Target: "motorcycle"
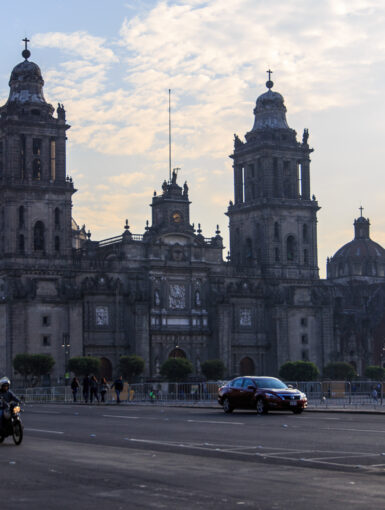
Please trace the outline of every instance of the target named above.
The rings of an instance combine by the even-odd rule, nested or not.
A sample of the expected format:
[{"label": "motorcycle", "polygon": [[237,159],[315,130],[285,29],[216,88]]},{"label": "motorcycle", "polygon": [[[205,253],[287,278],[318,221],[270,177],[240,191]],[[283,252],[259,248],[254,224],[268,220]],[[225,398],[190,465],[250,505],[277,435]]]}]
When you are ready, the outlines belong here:
[{"label": "motorcycle", "polygon": [[3,412],[3,416],[2,423],[0,429],[0,443],[3,442],[6,437],[11,436],[13,437],[13,440],[16,445],[20,445],[22,441],[23,437],[23,425],[20,417],[21,409],[19,404],[14,402],[6,403],[3,398],[0,407]]}]

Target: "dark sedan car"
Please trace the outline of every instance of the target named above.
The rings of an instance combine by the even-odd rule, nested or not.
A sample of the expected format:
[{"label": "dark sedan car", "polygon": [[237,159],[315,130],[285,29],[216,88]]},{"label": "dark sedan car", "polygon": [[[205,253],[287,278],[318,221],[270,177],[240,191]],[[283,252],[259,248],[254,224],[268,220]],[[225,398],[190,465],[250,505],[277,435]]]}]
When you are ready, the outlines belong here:
[{"label": "dark sedan car", "polygon": [[236,378],[219,388],[218,393],[218,402],[223,408],[225,413],[230,413],[235,409],[255,409],[258,414],[266,414],[270,410],[289,410],[296,414],[300,414],[307,405],[307,399],[306,395],[298,390],[288,386],[277,378],[269,377],[263,377],[245,376]]}]

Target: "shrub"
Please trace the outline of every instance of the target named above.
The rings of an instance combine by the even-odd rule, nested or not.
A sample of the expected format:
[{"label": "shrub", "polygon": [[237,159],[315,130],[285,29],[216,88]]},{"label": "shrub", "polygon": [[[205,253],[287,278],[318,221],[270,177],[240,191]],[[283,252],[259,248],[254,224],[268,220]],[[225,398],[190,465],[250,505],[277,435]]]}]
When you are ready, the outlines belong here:
[{"label": "shrub", "polygon": [[222,360],[215,359],[213,360],[209,360],[205,362],[201,365],[202,372],[206,378],[206,379],[211,380],[217,380],[222,379],[225,371],[225,366]]},{"label": "shrub", "polygon": [[132,355],[130,356],[121,356],[119,360],[119,373],[126,379],[131,383],[133,378],[141,374],[144,370],[145,364],[144,359],[136,355]]},{"label": "shrub", "polygon": [[384,380],[385,376],[385,370],[383,367],[379,366],[367,366],[365,370],[365,376],[371,380],[377,381],[381,381]]},{"label": "shrub", "polygon": [[283,364],[280,368],[279,372],[279,376],[283,379],[289,381],[312,381],[317,379],[319,375],[319,371],[317,367],[314,363],[307,361],[298,361],[292,362],[290,361]]},{"label": "shrub", "polygon": [[324,367],[324,376],[329,379],[334,380],[351,380],[357,375],[355,370],[353,366],[346,362],[331,362]]},{"label": "shrub", "polygon": [[73,373],[77,376],[87,376],[91,374],[98,374],[100,369],[100,361],[98,358],[89,356],[81,356],[77,357],[69,358],[68,365],[68,370]]},{"label": "shrub", "polygon": [[192,371],[193,369],[191,362],[186,359],[182,358],[170,358],[162,364],[160,371],[161,375],[165,377],[167,380],[176,382],[180,381],[184,381]]},{"label": "shrub", "polygon": [[13,366],[16,372],[22,375],[24,380],[24,384],[32,383],[32,377],[36,378],[35,384],[40,382],[41,376],[49,374],[55,364],[55,361],[51,355],[45,354],[32,354],[25,353],[16,355],[13,361]]}]

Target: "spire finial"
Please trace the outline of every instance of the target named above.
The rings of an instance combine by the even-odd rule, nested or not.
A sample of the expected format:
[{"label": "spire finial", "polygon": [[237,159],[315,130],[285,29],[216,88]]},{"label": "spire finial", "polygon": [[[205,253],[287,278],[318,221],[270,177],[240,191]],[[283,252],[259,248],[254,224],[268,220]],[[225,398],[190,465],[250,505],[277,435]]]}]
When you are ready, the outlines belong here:
[{"label": "spire finial", "polygon": [[22,40],[25,44],[25,48],[22,53],[22,55],[26,60],[30,57],[31,53],[28,49],[27,43],[31,41],[26,37]]},{"label": "spire finial", "polygon": [[266,86],[269,90],[270,89],[272,88],[274,84],[272,80],[271,79],[271,74],[273,74],[273,71],[270,70],[270,68],[266,71],[268,74],[269,78],[267,82],[266,81]]},{"label": "spire finial", "polygon": [[363,207],[361,205],[359,208],[361,216],[362,218],[363,214],[362,216]]}]

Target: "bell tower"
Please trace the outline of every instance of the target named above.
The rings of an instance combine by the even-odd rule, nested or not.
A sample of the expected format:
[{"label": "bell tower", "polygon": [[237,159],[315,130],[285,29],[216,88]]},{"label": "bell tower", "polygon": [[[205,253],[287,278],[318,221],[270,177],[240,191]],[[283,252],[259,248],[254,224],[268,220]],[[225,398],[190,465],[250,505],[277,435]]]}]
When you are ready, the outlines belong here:
[{"label": "bell tower", "polygon": [[233,159],[234,177],[234,203],[230,202],[227,214],[230,220],[230,247],[231,263],[236,266],[254,266],[262,275],[279,278],[318,278],[317,249],[316,214],[319,208],[314,196],[310,199],[310,154],[313,150],[308,145],[309,130],[304,130],[302,142],[297,141],[296,132],[287,125],[286,109],[282,95],[272,90],[271,71],[269,70],[269,79],[266,83],[267,91],[258,97],[254,111],[255,118],[253,127],[245,136],[244,142],[235,134]]},{"label": "bell tower", "polygon": [[54,108],[46,102],[43,92],[44,81],[39,66],[29,60],[31,53],[27,47],[28,39],[24,38],[25,48],[22,54],[24,60],[13,69],[9,83],[10,91],[7,103],[0,108],[0,258],[40,258],[56,256],[65,257],[70,255],[72,249],[71,228],[71,196],[75,192],[72,182],[66,175],[66,132],[70,126],[66,123],[64,106],[59,104],[54,118]]}]

